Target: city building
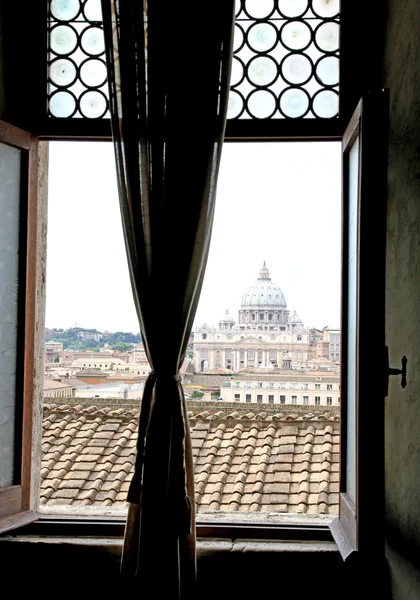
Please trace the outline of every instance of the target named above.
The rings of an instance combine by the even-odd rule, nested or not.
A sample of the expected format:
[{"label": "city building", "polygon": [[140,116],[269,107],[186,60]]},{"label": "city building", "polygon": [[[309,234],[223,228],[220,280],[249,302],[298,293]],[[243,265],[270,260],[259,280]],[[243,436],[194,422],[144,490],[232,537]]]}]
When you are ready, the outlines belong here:
[{"label": "city building", "polygon": [[58,380],[52,379],[44,378],[43,390],[43,394],[44,398],[52,399],[65,398],[70,398],[74,396],[74,384],[67,382],[64,383]]},{"label": "city building", "polygon": [[224,401],[229,402],[268,404],[277,404],[323,406],[338,406],[340,402],[340,376],[329,372],[322,371],[304,372],[279,370],[275,373],[241,373],[224,382],[220,389],[220,396]]},{"label": "city building", "polygon": [[59,342],[51,341],[47,341],[44,346],[45,356],[45,362],[51,362],[58,361],[63,351],[63,344]]},{"label": "city building", "polygon": [[238,315],[237,323],[227,310],[215,327],[204,324],[196,328],[194,335],[194,365],[196,373],[221,368],[237,371],[244,369],[266,368],[270,367],[275,368],[318,369],[321,365],[332,370],[339,370],[340,354],[340,330],[326,327],[322,331],[310,329],[305,326],[295,311],[290,315],[284,294],[278,285],[272,281],[268,268],[264,262],[256,281],[251,284],[244,293]]}]

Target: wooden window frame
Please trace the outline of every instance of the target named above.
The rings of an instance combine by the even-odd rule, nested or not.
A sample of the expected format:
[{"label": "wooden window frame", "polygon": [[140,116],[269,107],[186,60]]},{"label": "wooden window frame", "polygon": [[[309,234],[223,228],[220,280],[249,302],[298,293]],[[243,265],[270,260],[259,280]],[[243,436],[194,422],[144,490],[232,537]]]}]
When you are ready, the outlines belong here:
[{"label": "wooden window frame", "polygon": [[[360,18],[360,9],[348,0],[341,0],[341,44],[340,118],[329,121],[304,119],[300,120],[271,120],[267,122],[246,120],[231,121],[227,124],[225,141],[337,141],[341,140],[347,121],[364,89],[380,87],[381,77],[382,29],[381,24],[385,19],[385,10],[373,5],[363,7],[363,19]],[[9,29],[4,29],[9,56],[16,50],[15,73],[25,72],[25,77],[15,76],[10,68],[5,78],[7,89],[14,88],[10,112],[13,122],[37,134],[40,140],[96,140],[100,141],[111,140],[110,120],[92,120],[74,119],[54,120],[45,118],[45,91],[47,87],[46,64],[46,24],[47,2],[43,9],[37,2],[25,7],[25,20],[21,21],[20,8],[16,3],[7,3],[5,8]],[[24,371],[25,378],[24,393],[28,401],[25,405],[25,455],[28,467],[22,487],[21,506],[29,513],[30,454],[33,407],[31,405],[33,393],[33,348],[27,347],[28,353]],[[49,519],[43,516],[37,523],[24,527],[24,532],[58,532],[65,523],[72,535],[85,535],[89,530],[89,520]],[[35,308],[27,304],[25,336],[33,347],[33,335]],[[94,529],[97,535],[102,531],[106,535],[107,527],[113,523],[112,519],[94,519]],[[26,52],[17,52],[18,42],[13,39],[15,32],[11,26],[15,21],[22,25],[19,47],[26,44]],[[254,536],[261,537],[258,528],[248,525],[243,528],[244,538],[253,532]],[[314,531],[323,532],[326,527],[312,527],[305,530],[304,539]],[[286,528],[289,540],[301,528],[293,526]],[[31,221],[33,229],[29,226],[35,244],[36,222]],[[210,525],[205,530],[217,532],[225,530],[219,526],[212,530]],[[118,536],[122,534],[122,522],[117,523]],[[15,526],[19,526],[16,512],[12,520]],[[5,128],[16,134],[16,129],[6,124]],[[204,534],[199,524],[196,529],[199,536]],[[31,102],[28,103],[27,89],[31,89]],[[284,528],[275,528],[275,536],[279,535]],[[229,526],[226,530],[227,537],[235,527]],[[34,252],[31,261],[36,261]],[[45,35],[40,34],[45,28]],[[370,60],[366,61],[367,52]],[[36,211],[32,210],[32,218]]]},{"label": "wooden window frame", "polygon": [[0,489],[0,532],[13,529],[38,518],[31,506],[32,439],[34,408],[33,404],[34,390],[35,322],[36,295],[37,235],[38,142],[36,137],[7,123],[0,121],[0,143],[19,149],[21,153],[21,171],[19,243],[19,270],[17,348],[16,391],[15,438],[15,476],[17,483],[9,487]]}]

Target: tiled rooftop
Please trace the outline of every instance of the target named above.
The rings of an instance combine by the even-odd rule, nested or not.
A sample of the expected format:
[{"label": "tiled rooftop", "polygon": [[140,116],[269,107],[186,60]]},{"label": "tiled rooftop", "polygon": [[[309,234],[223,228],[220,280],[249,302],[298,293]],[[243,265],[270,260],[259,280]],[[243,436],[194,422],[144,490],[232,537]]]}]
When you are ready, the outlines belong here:
[{"label": "tiled rooftop", "polygon": [[[339,414],[337,409],[321,407],[280,407],[275,407],[250,404],[243,408],[232,404],[223,406],[213,403],[190,402],[188,406],[195,466],[196,498],[198,512],[213,511],[319,514],[338,514],[339,454]],[[124,507],[128,488],[132,476],[137,434],[139,408],[117,407],[78,406],[65,404],[45,404],[44,409],[40,503],[45,506],[58,505],[111,507]]]}]

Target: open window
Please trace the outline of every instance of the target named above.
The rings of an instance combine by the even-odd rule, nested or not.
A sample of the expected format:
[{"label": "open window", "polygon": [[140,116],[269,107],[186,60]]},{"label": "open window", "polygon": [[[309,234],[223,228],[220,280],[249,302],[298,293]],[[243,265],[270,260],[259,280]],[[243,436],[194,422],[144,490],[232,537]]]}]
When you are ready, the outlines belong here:
[{"label": "open window", "polygon": [[[349,185],[350,175],[357,180],[359,195],[354,192],[354,186],[343,195],[348,216],[351,205],[358,219],[351,221],[345,216],[343,264],[348,265],[343,272],[343,314],[352,318],[355,326],[351,331],[343,321],[342,355],[347,371],[342,377],[342,415],[348,417],[342,431],[342,473],[350,473],[341,482],[340,515],[333,528],[335,538],[346,554],[364,547],[363,532],[370,527],[369,543],[381,543],[382,487],[382,471],[371,469],[370,464],[383,465],[382,412],[382,395],[379,391],[378,378],[371,374],[381,372],[383,337],[383,287],[384,243],[380,238],[384,231],[385,176],[386,172],[385,111],[375,99],[370,99],[359,110],[344,138],[346,175],[343,188]],[[26,59],[32,64],[38,61],[30,75],[36,98],[30,108],[32,129],[44,139],[110,139],[109,121],[102,109],[105,83],[101,76],[103,61],[97,42],[101,24],[93,2],[54,3],[54,13],[49,12],[50,42],[63,52],[50,57],[50,112],[47,116],[45,99],[47,63],[42,25],[47,19],[47,3],[38,15],[38,27],[32,27],[27,38],[37,52],[27,52]],[[340,98],[338,115],[313,115],[308,119],[295,114],[280,118],[268,118],[260,113],[254,118],[232,118],[227,125],[227,140],[265,139],[342,139],[344,129],[343,124],[363,87],[363,80],[373,77],[367,64],[363,72],[365,47],[354,43],[354,25],[359,17],[350,10],[351,3],[342,1]],[[18,337],[23,343],[19,346],[16,359],[21,377],[15,393],[17,411],[26,416],[13,434],[20,463],[0,491],[0,516],[5,526],[12,527],[19,522],[18,515],[28,520],[34,518],[29,501],[32,408],[34,318],[34,280],[36,253],[31,251],[24,267],[20,265]],[[36,221],[35,188],[35,143],[29,135],[5,126],[1,143],[19,150],[24,184],[28,200],[22,200],[20,248],[33,250]],[[302,25],[303,39],[309,27],[311,41],[315,39],[316,31],[337,30],[337,2],[314,2],[296,2],[293,6],[329,12],[313,18],[312,25]],[[320,72],[314,65],[334,63],[339,51],[334,47],[320,50],[311,71],[316,80]],[[243,44],[268,43],[273,26],[285,27],[287,23],[267,25],[267,34],[254,37],[247,31],[253,26],[248,22]],[[237,3],[245,20],[259,6],[280,6],[288,3],[242,1]],[[333,98],[339,88],[326,80],[320,83],[311,97]],[[299,105],[297,99],[307,97],[300,84],[293,81],[284,87],[299,88],[298,97],[279,89],[278,102],[291,96],[291,109]],[[261,91],[267,92],[258,98],[272,98],[271,83],[262,82],[261,86],[248,90],[247,103]],[[76,52],[87,50],[84,66],[72,69],[72,42]],[[87,87],[74,89],[74,73],[86,78]],[[289,53],[307,65],[309,60],[302,55],[302,48],[293,48]],[[349,251],[351,243],[357,247],[358,259],[349,264]],[[235,85],[239,94],[241,88],[248,80],[249,74],[240,77]],[[279,62],[286,73],[289,63],[286,51]],[[262,77],[270,77],[272,62],[269,57]],[[375,498],[376,521],[371,521],[371,498]],[[19,122],[25,122],[27,107],[22,105]],[[289,15],[289,20],[301,22],[302,13]],[[22,242],[24,230],[32,241]],[[357,225],[348,234],[346,229],[348,224]],[[65,13],[73,7],[77,7],[74,14]],[[268,16],[257,13],[257,21]],[[237,52],[242,48],[239,34]],[[256,68],[250,78],[259,76]],[[256,65],[258,56],[249,58]],[[237,22],[242,32],[245,25]],[[272,52],[261,48],[256,52]],[[378,535],[371,535],[374,527]],[[281,404],[286,396],[280,395]]]}]

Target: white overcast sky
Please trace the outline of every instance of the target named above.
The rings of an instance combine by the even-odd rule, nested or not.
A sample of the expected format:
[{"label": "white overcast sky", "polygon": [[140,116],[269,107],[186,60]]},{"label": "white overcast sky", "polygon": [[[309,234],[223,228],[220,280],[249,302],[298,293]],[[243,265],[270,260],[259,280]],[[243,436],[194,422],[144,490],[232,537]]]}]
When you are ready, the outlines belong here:
[{"label": "white overcast sky", "polygon": [[[215,220],[207,271],[195,324],[216,324],[227,308],[236,321],[243,294],[256,279],[264,259],[269,269],[271,277],[283,290],[289,310],[296,310],[305,324],[311,327],[338,326],[340,321],[341,183],[340,142],[311,143],[228,143],[224,145],[218,188]],[[120,219],[112,143],[102,142],[50,142],[46,326],[60,328],[77,326],[101,330],[138,332],[139,328],[132,300]]]}]

